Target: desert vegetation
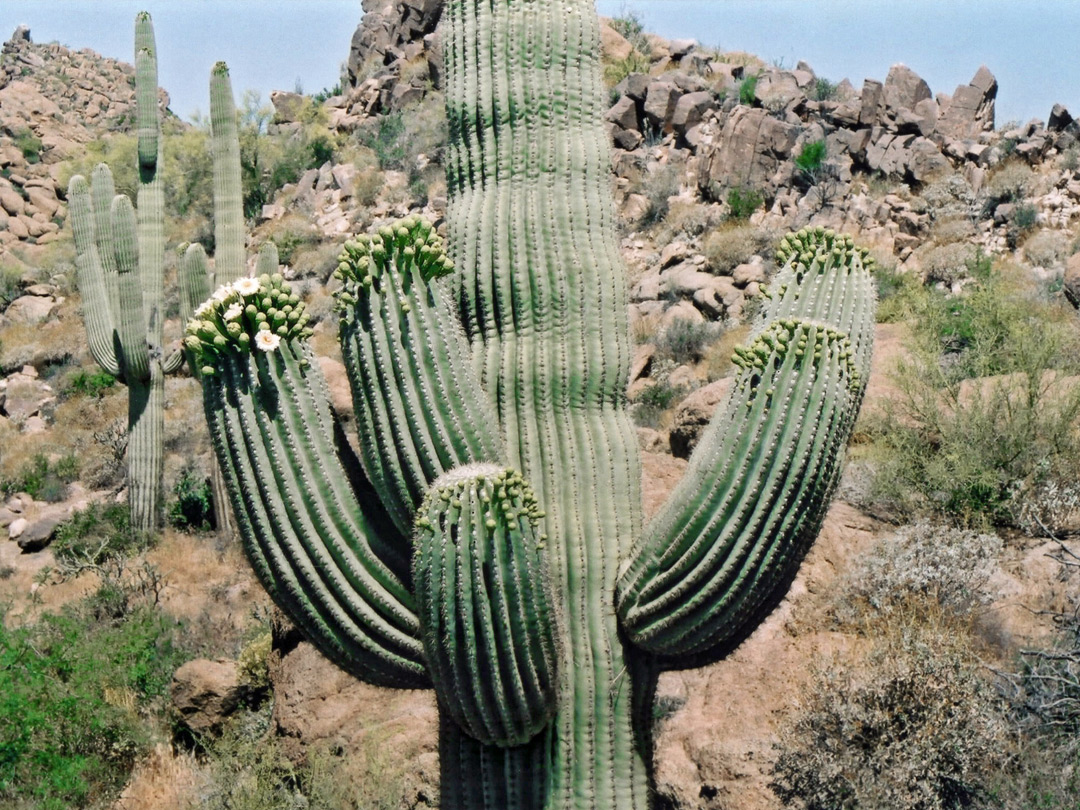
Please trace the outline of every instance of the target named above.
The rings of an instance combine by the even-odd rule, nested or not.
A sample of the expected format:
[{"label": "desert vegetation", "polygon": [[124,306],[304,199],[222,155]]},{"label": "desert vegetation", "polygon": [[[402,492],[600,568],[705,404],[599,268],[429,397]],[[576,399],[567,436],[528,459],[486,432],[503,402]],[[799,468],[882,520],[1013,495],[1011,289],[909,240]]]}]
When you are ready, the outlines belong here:
[{"label": "desert vegetation", "polygon": [[[756,350],[803,252],[838,232],[857,232],[876,289],[875,364],[859,371],[866,397],[847,444],[837,499],[787,598],[760,624],[737,628],[738,648],[710,665],[661,675],[648,717],[656,754],[654,806],[682,810],[807,808],[1074,808],[1078,800],[1080,493],[1080,268],[1078,126],[1058,108],[1044,124],[993,126],[989,79],[980,71],[958,94],[972,100],[969,120],[943,106],[932,118],[917,76],[900,71],[860,89],[735,53],[654,37],[630,14],[602,25],[601,98],[613,155],[615,219],[606,260],[627,278],[626,311],[602,314],[627,334],[618,353],[629,374],[625,434],[640,447],[643,477],[626,491],[653,514],[685,474],[693,448],[718,441],[705,427],[729,396],[753,399]],[[160,522],[152,529],[133,524],[128,506],[128,390],[94,361],[83,324],[88,307],[84,265],[71,234],[78,207],[68,183],[106,163],[118,192],[138,196],[140,153],[132,67],[13,36],[0,59],[0,519],[0,805],[15,808],[413,808],[439,805],[438,719],[431,695],[365,688],[322,659],[269,597],[222,514],[200,383],[189,370],[164,380]],[[340,313],[379,322],[363,290],[365,271],[389,279],[410,265],[378,262],[403,250],[456,253],[463,237],[453,172],[464,154],[445,115],[446,76],[427,39],[439,16],[425,8],[367,23],[401,38],[390,55],[363,55],[332,91],[237,98],[238,190],[242,275],[267,273],[255,309],[267,298],[304,312],[306,377],[324,375],[329,396],[319,415],[367,465],[408,465],[408,452],[362,438],[380,435],[348,394],[362,338],[338,345]],[[163,200],[165,348],[182,334],[184,253],[196,244],[219,263],[225,240],[216,226],[211,120],[183,123],[164,113],[157,173]],[[644,554],[608,590],[611,621],[635,622],[654,567]],[[443,662],[440,704],[464,703],[456,727],[494,738],[445,674],[452,668],[433,638],[413,662]],[[58,114],[8,119],[8,100],[32,92],[56,101]],[[549,691],[514,740],[544,731],[565,697]],[[62,149],[59,111],[79,110],[87,128]],[[617,633],[674,655],[648,621]],[[742,152],[743,130],[768,131],[772,152]],[[531,595],[538,616],[568,600],[558,587]],[[521,464],[549,492],[569,471]],[[379,493],[407,522],[423,498]],[[608,679],[630,693],[648,682],[613,665]],[[401,313],[417,322],[431,314],[405,289]],[[479,772],[494,755],[479,745],[468,754]],[[711,615],[674,633],[707,635]],[[424,604],[433,612],[439,583],[429,576]],[[488,414],[469,427],[501,426],[506,417]],[[70,73],[111,101],[92,102]],[[441,526],[440,504],[424,504],[429,523]],[[500,309],[474,302],[476,323]],[[655,525],[682,525],[670,506]],[[522,521],[546,521],[525,500]],[[425,489],[435,474],[409,472]],[[506,461],[494,450],[469,461]]]}]

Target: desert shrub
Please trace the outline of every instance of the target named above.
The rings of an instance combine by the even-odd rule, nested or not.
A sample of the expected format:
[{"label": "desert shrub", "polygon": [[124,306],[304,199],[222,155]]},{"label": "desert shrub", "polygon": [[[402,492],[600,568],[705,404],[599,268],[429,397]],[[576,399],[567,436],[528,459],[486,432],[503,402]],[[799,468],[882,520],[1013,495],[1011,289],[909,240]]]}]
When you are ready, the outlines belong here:
[{"label": "desert shrub", "polygon": [[795,166],[801,172],[803,177],[813,186],[823,173],[827,150],[825,140],[819,140],[804,144],[798,155],[794,159]]},{"label": "desert shrub", "polygon": [[1024,256],[1027,262],[1037,267],[1050,268],[1060,264],[1069,254],[1069,240],[1065,233],[1049,229],[1043,229],[1032,235],[1023,245]]},{"label": "desert shrub", "polygon": [[94,502],[85,509],[74,512],[72,517],[58,527],[55,538],[51,546],[58,565],[71,567],[87,562],[95,564],[103,562],[108,557],[130,557],[148,548],[153,538],[139,533],[132,529],[130,522],[130,511],[127,504]]},{"label": "desert shrub", "polygon": [[754,105],[756,97],[756,87],[760,76],[756,72],[745,76],[739,85],[738,91],[740,104],[750,106]]},{"label": "desert shrub", "polygon": [[1003,543],[999,537],[920,521],[901,528],[878,543],[843,579],[837,599],[836,617],[843,623],[856,624],[868,614],[888,615],[909,606],[913,600],[927,601],[961,618],[993,598],[986,586]]},{"label": "desert shrub", "polygon": [[837,97],[838,85],[823,77],[817,77],[811,87],[810,98],[816,101],[826,101],[835,99]]},{"label": "desert shrub", "polygon": [[702,245],[702,251],[706,258],[708,269],[715,274],[730,273],[737,265],[749,262],[755,254],[767,257],[771,254],[772,236],[769,232],[747,224],[728,224],[712,231],[705,238]]},{"label": "desert shrub", "polygon": [[243,647],[237,659],[238,671],[242,680],[256,689],[266,689],[270,686],[269,665],[269,658],[272,646],[272,634],[270,630],[264,630]]},{"label": "desert shrub", "polygon": [[642,20],[633,11],[625,11],[619,15],[611,19],[611,27],[625,38],[636,51],[647,55],[651,49]]},{"label": "desert shrub", "polygon": [[951,287],[954,284],[968,276],[970,265],[978,259],[976,246],[966,243],[955,242],[946,244],[929,246],[919,252],[919,263],[928,282],[939,282]]},{"label": "desert shrub", "polygon": [[914,273],[900,271],[895,264],[876,263],[873,272],[877,293],[877,303],[876,318],[878,323],[890,323],[902,321],[909,318],[916,301],[921,300],[924,293],[921,283]]},{"label": "desert shrub", "polygon": [[994,173],[986,183],[982,192],[983,204],[981,214],[982,218],[992,218],[998,206],[1006,203],[1015,205],[1021,203],[1034,192],[1037,178],[1031,168],[1021,161],[1011,161],[1006,163]]},{"label": "desert shrub", "polygon": [[6,264],[0,264],[0,312],[4,309],[14,300],[22,294],[21,272],[17,267]]},{"label": "desert shrub", "polygon": [[0,491],[6,495],[25,492],[35,499],[50,502],[60,502],[66,497],[68,484],[77,479],[79,474],[79,463],[76,455],[66,455],[58,457],[51,457],[42,453],[38,453],[22,466],[17,474],[12,477],[0,480]]},{"label": "desert shrub", "polygon": [[12,629],[0,620],[0,805],[57,810],[72,807],[106,807],[117,797],[138,758],[148,750],[158,731],[147,717],[164,707],[172,674],[183,659],[175,640],[176,624],[149,607],[140,608],[120,622],[102,622],[75,607],[58,614],[46,614],[32,624]]},{"label": "desert shrub", "polygon": [[1019,504],[1050,482],[1067,483],[1080,460],[1080,389],[1070,377],[1080,372],[1080,345],[1073,315],[1061,305],[1032,297],[1020,284],[994,271],[972,284],[963,296],[947,296],[925,289],[914,305],[914,344],[910,358],[898,364],[893,377],[898,392],[888,410],[869,430],[878,457],[872,496],[901,515],[930,514],[963,525],[1014,525]]},{"label": "desert shrub", "polygon": [[61,387],[61,394],[65,396],[84,396],[94,398],[99,398],[116,385],[116,377],[101,370],[88,371],[84,369],[78,369],[66,376]]},{"label": "desert shrub", "polygon": [[819,672],[798,714],[780,732],[772,789],[786,806],[814,810],[949,810],[977,805],[988,798],[1000,773],[1010,767],[1010,743],[1006,709],[994,688],[984,680],[964,635],[954,627],[909,625],[892,629],[855,662],[835,664]]},{"label": "desert shrub", "polygon": [[648,203],[646,213],[639,224],[643,226],[651,225],[662,221],[669,212],[669,198],[678,194],[680,189],[680,170],[678,166],[666,164],[649,174],[644,180],[644,186],[643,190]]},{"label": "desert shrub", "polygon": [[764,197],[756,189],[736,187],[729,190],[726,197],[726,201],[729,209],[729,217],[736,221],[746,221],[764,204]]},{"label": "desert shrub", "polygon": [[395,760],[376,731],[369,732],[360,756],[347,758],[332,753],[325,747],[311,747],[302,766],[290,762],[276,737],[265,733],[269,723],[268,709],[241,715],[227,727],[219,739],[205,741],[205,760],[209,778],[202,792],[200,807],[210,810],[339,810],[350,806],[370,810],[394,810],[401,806],[405,763]]},{"label": "desert shrub", "polygon": [[193,532],[205,532],[216,528],[211,481],[194,466],[190,465],[182,469],[173,488],[173,498],[167,507],[167,518],[169,525],[180,531]]},{"label": "desert shrub", "polygon": [[606,86],[612,88],[629,75],[633,73],[648,73],[651,65],[649,57],[634,49],[625,59],[605,63],[603,67],[603,79]]},{"label": "desert shrub", "polygon": [[657,337],[655,342],[658,360],[667,360],[676,365],[699,362],[705,356],[708,346],[720,336],[721,330],[718,324],[712,322],[694,321],[687,318],[676,318]]},{"label": "desert shrub", "polygon": [[631,411],[634,422],[641,427],[659,428],[667,411],[681,400],[688,392],[684,386],[673,384],[670,379],[670,374],[677,367],[670,359],[658,359],[653,362],[650,375],[651,383],[641,389],[631,400]]},{"label": "desert shrub", "polygon": [[25,160],[30,164],[35,164],[40,162],[40,157],[43,146],[43,141],[28,128],[23,128],[14,132],[13,137],[13,142],[15,146],[20,152]]}]

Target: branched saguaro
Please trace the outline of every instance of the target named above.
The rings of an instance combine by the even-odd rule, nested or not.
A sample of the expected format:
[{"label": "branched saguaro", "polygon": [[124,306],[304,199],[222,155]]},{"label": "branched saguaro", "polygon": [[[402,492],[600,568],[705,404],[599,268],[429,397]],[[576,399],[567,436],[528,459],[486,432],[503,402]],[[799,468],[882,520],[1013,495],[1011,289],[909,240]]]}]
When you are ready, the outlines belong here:
[{"label": "branched saguaro", "polygon": [[179,351],[166,355],[163,348],[164,196],[160,176],[162,141],[158,103],[157,60],[152,21],[147,13],[137,15],[135,27],[135,80],[138,176],[137,211],[126,196],[116,194],[112,175],[105,163],[95,167],[90,184],[78,174],[70,180],[68,198],[77,256],[77,269],[91,354],[102,369],[124,383],[128,389],[128,487],[132,526],[145,532],[159,527],[162,507],[164,376],[181,366],[184,357]]},{"label": "branched saguaro", "polygon": [[777,252],[782,265],[748,345],[735,352],[736,386],[714,416],[671,500],[646,526],[642,523],[639,452],[625,397],[631,354],[624,273],[615,235],[597,19],[590,0],[450,0],[444,13],[449,159],[448,257],[430,225],[413,217],[344,246],[337,272],[342,352],[352,388],[361,451],[354,457],[331,416],[325,381],[307,343],[304,306],[279,275],[267,274],[221,287],[189,324],[187,342],[203,371],[205,409],[246,550],[263,585],[324,654],[361,679],[389,686],[434,688],[439,707],[443,810],[643,810],[651,806],[651,705],[659,672],[718,660],[740,644],[783,597],[823,519],[863,391],[871,349],[874,296],[866,255],[843,236],[816,229],[786,236]]}]

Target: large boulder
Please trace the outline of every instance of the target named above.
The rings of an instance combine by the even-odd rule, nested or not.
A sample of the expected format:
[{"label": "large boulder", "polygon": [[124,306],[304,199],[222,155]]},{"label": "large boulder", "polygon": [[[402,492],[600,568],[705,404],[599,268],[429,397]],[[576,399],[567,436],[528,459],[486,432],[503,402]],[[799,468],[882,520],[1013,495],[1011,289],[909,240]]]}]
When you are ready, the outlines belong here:
[{"label": "large boulder", "polygon": [[937,126],[939,132],[949,138],[960,139],[977,138],[980,133],[994,130],[995,103],[998,86],[995,77],[985,66],[981,66],[969,84],[959,86],[951,98],[942,107]]},{"label": "large boulder", "polygon": [[698,184],[704,190],[715,184],[722,188],[740,187],[760,190],[768,199],[787,178],[781,169],[790,157],[798,136],[798,127],[770,116],[765,109],[739,106],[727,117],[722,132],[712,145],[704,149],[699,171]]},{"label": "large boulder", "polygon": [[252,696],[252,688],[241,679],[236,661],[196,659],[183,664],[174,674],[170,690],[173,707],[181,724],[197,736],[219,733],[226,720]]},{"label": "large boulder", "polygon": [[733,383],[733,377],[725,377],[698,389],[687,397],[677,408],[669,435],[669,442],[672,455],[678,458],[688,459],[717,408],[730,391]]}]

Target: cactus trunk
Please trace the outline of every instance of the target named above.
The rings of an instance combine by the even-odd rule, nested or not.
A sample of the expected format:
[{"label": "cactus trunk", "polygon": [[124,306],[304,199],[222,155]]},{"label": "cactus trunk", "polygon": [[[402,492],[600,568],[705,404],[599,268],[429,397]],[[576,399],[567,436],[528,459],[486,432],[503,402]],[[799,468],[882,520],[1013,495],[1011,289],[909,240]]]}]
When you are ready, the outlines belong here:
[{"label": "cactus trunk", "polygon": [[[540,737],[521,749],[498,750],[482,746],[443,722],[442,770],[445,808],[647,808],[647,758],[633,726],[633,706],[646,701],[631,690],[650,688],[649,679],[630,677],[643,668],[619,636],[613,601],[618,568],[641,529],[637,435],[623,402],[631,354],[624,275],[615,237],[608,151],[601,116],[606,93],[599,76],[599,30],[590,3],[450,2],[446,10],[447,107],[451,131],[449,178],[448,238],[459,273],[455,283],[482,380],[497,404],[512,467],[522,471],[547,510],[550,575],[565,616],[564,672],[555,720]],[[475,785],[462,774],[485,774]]]},{"label": "cactus trunk", "polygon": [[615,237],[597,19],[590,0],[450,0],[444,14],[443,45],[447,68],[449,261],[430,226],[413,218],[345,245],[337,269],[341,337],[361,442],[359,463],[333,435],[324,382],[307,348],[304,306],[278,275],[223,286],[188,325],[187,345],[203,367],[207,414],[236,515],[257,574],[279,604],[329,657],[358,676],[381,684],[433,686],[439,704],[443,810],[647,810],[651,805],[651,708],[659,671],[717,660],[738,645],[782,598],[822,521],[863,391],[872,334],[873,290],[864,255],[847,239],[819,229],[785,237],[776,255],[785,263],[748,347],[737,350],[734,391],[717,410],[673,499],[647,527],[642,526],[639,453],[625,395],[631,352],[624,271]]}]

